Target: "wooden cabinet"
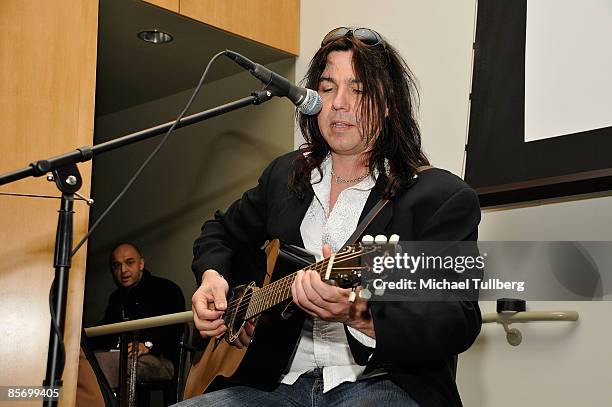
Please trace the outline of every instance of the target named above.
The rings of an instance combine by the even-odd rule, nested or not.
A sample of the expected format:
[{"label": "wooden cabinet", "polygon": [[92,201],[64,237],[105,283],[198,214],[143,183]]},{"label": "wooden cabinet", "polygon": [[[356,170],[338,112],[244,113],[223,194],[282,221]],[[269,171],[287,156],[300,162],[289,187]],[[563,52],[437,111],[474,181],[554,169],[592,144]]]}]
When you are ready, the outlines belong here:
[{"label": "wooden cabinet", "polygon": [[145,0],[148,2],[237,35],[286,52],[295,55],[299,54],[300,6],[300,0],[157,0]]}]

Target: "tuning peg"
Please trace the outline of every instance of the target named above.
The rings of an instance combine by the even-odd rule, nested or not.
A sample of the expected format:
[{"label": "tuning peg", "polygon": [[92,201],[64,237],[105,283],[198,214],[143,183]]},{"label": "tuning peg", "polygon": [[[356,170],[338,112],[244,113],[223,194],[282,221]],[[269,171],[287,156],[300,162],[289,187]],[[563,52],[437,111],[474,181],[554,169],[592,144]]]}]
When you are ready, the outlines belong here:
[{"label": "tuning peg", "polygon": [[359,293],[359,297],[364,300],[368,300],[370,299],[372,295],[371,291],[367,288],[362,288]]},{"label": "tuning peg", "polygon": [[389,239],[389,243],[392,244],[397,244],[399,241],[400,240],[400,236],[396,234],[392,234]]},{"label": "tuning peg", "polygon": [[386,244],[387,242],[387,237],[384,235],[377,235],[374,240],[375,243],[380,244]]},{"label": "tuning peg", "polygon": [[355,293],[356,288],[354,286],[351,290],[351,294],[350,292],[348,300],[350,303],[354,303],[354,302],[356,298],[356,291]]},{"label": "tuning peg", "polygon": [[362,238],[361,242],[366,245],[375,243],[374,242],[374,238],[370,235],[364,235]]}]

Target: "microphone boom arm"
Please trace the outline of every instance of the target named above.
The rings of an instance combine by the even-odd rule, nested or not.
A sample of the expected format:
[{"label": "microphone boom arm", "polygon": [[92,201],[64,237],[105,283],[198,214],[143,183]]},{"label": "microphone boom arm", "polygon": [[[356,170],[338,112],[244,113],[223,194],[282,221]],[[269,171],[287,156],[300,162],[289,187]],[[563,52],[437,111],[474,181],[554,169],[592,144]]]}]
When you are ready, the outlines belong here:
[{"label": "microphone boom arm", "polygon": [[[23,168],[0,175],[0,186],[28,177],[40,177],[59,168],[72,164],[89,161],[94,155],[106,152],[165,133],[175,123],[172,121],[143,130],[93,146],[80,147],[73,151],[49,158],[36,161]],[[182,118],[174,128],[180,128],[221,115],[246,106],[263,104],[273,96],[270,91],[261,90],[253,92],[250,96],[198,113]]]}]

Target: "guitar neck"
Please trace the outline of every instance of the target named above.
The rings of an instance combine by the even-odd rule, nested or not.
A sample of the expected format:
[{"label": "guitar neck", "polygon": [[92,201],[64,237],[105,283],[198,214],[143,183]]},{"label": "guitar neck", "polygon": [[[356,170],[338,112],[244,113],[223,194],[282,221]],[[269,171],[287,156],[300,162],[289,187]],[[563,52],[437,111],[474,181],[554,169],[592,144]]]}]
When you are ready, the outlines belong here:
[{"label": "guitar neck", "polygon": [[250,319],[287,300],[288,299],[292,298],[291,287],[297,274],[297,272],[284,277],[261,288],[256,289],[252,294],[252,298],[249,303],[245,318]]},{"label": "guitar neck", "polygon": [[[296,277],[297,271],[271,283],[261,288],[254,288],[252,292],[245,295],[251,295],[248,307],[245,314],[245,319],[250,319],[287,300],[292,298],[291,287]],[[341,251],[335,254],[330,257],[314,263],[300,270],[316,270],[324,281],[347,272],[342,270],[339,275],[337,270],[348,269],[353,269],[356,267],[341,267],[342,264],[359,258],[365,253],[362,249],[351,246],[347,246]]]}]

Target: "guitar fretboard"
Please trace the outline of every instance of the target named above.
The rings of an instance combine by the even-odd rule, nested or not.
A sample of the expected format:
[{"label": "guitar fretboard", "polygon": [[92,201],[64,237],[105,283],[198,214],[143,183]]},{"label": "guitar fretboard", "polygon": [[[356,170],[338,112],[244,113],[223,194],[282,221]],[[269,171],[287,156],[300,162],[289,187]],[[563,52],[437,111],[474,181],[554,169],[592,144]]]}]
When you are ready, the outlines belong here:
[{"label": "guitar fretboard", "polygon": [[334,256],[314,263],[304,268],[271,283],[261,288],[255,288],[245,293],[243,298],[235,299],[228,307],[226,312],[233,313],[238,306],[238,314],[246,307],[244,319],[248,320],[283,302],[288,299],[292,298],[291,287],[299,271],[311,269],[317,271],[323,278],[327,272],[331,260],[332,263],[331,270],[343,269],[335,265],[340,265],[344,262],[363,256],[364,251],[361,247],[347,246]]}]

